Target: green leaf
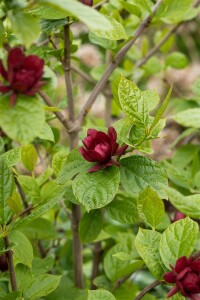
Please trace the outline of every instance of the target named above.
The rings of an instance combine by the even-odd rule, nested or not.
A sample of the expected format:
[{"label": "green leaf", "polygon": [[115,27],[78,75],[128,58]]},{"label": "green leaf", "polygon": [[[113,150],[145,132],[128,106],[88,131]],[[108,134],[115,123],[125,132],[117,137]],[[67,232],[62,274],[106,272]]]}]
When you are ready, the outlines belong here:
[{"label": "green leaf", "polygon": [[142,94],[144,101],[145,103],[146,101],[147,106],[149,111],[152,111],[158,104],[160,100],[160,98],[157,91],[155,90],[145,90],[147,91],[143,91]]},{"label": "green leaf", "polygon": [[166,1],[162,2],[159,8],[156,13],[156,16],[160,18],[165,22],[169,24],[175,24],[185,20],[189,20],[189,19],[194,17],[196,13],[196,10],[191,7],[193,2],[192,0],[175,0],[177,1],[171,0],[164,0]]},{"label": "green leaf", "polygon": [[153,276],[154,276],[158,279],[162,279],[163,274],[167,271],[166,270],[165,266],[164,266],[159,253],[159,247],[161,236],[162,235],[158,232],[151,230],[142,229],[140,228],[135,240],[135,245],[138,252],[149,269]]},{"label": "green leaf", "polygon": [[133,155],[120,160],[120,164],[122,165],[121,170],[121,182],[125,190],[134,197],[138,197],[140,192],[144,190],[145,188],[150,187],[157,192],[160,197],[166,199],[167,195],[166,194],[166,187],[168,183],[167,179],[167,175],[165,171],[160,164],[146,157],[137,155]]},{"label": "green leaf", "polygon": [[102,290],[102,289],[100,290],[89,290],[88,293],[88,300],[116,300],[116,299],[111,293],[106,290]]},{"label": "green leaf", "polygon": [[92,163],[88,163],[82,156],[77,149],[74,149],[67,157],[66,163],[64,164],[62,169],[61,170],[58,174],[58,177],[56,181],[61,184],[63,184],[65,183],[74,176],[80,172],[86,171],[86,170],[90,168],[91,164]]},{"label": "green leaf", "polygon": [[43,202],[48,202],[54,199],[55,203],[61,200],[65,192],[65,187],[64,185],[60,185],[54,180],[48,182],[42,187],[41,192],[41,197]]},{"label": "green leaf", "polygon": [[44,123],[44,125],[41,130],[39,134],[38,135],[39,138],[45,140],[52,141],[50,142],[55,142],[54,136],[53,132],[51,128],[48,124],[49,123]]},{"label": "green leaf", "polygon": [[12,28],[17,37],[19,37],[25,45],[27,47],[29,47],[39,36],[40,32],[40,28],[39,19],[32,15],[18,10],[13,10],[11,14],[11,12],[9,12],[9,18],[11,22]]},{"label": "green leaf", "polygon": [[193,251],[196,240],[199,230],[198,224],[190,219],[188,216],[187,218],[177,221],[169,226],[164,232],[162,235],[160,242],[160,246],[159,250],[161,258],[165,266],[169,269],[170,269],[170,265],[175,265],[177,259],[183,256],[190,256],[191,252]]},{"label": "green leaf", "polygon": [[112,201],[118,189],[120,180],[119,168],[115,166],[112,166],[97,172],[89,173],[82,173],[77,176],[73,182],[73,190],[74,194],[79,201],[81,203],[85,206],[87,211],[90,211],[91,209],[95,209],[103,207]]},{"label": "green leaf", "polygon": [[1,48],[5,39],[6,34],[3,23],[3,21],[1,18],[0,23],[0,44]]},{"label": "green leaf", "polygon": [[9,241],[15,244],[15,246],[13,250],[13,254],[14,264],[16,265],[19,263],[21,263],[25,265],[31,269],[33,257],[33,250],[32,246],[30,242],[27,238],[22,232],[15,230],[9,233]]},{"label": "green leaf", "polygon": [[124,224],[133,224],[138,223],[140,219],[137,208],[137,200],[127,194],[117,194],[112,202],[107,206],[106,205],[106,210],[112,219]]},{"label": "green leaf", "polygon": [[31,197],[31,200],[32,204],[37,204],[41,201],[40,190],[38,185],[35,179],[29,176],[21,175],[20,174],[17,179],[20,184],[25,192],[26,193]]},{"label": "green leaf", "polygon": [[176,122],[185,127],[200,128],[200,108],[194,108],[192,109],[188,109],[181,112],[175,115],[173,118]]},{"label": "green leaf", "polygon": [[10,167],[16,165],[21,159],[21,148],[19,147],[15,148],[14,148],[6,152],[0,156],[0,157],[4,158],[9,168]]},{"label": "green leaf", "polygon": [[67,154],[66,150],[62,150],[58,151],[53,157],[52,162],[52,167],[55,175],[58,176],[59,173],[64,166],[67,160]]},{"label": "green leaf", "polygon": [[15,214],[19,214],[23,208],[22,201],[20,196],[19,193],[14,190],[12,195],[7,199],[7,203],[8,205]]},{"label": "green leaf", "polygon": [[[57,15],[57,9],[59,14],[61,13],[59,12],[63,12],[62,18],[72,15],[81,21],[86,24],[91,31],[96,30],[102,30],[106,31],[108,30],[112,30],[113,26],[112,25],[105,16],[104,16],[97,11],[77,1],[65,0],[66,1],[58,0],[41,0],[41,4],[45,3],[41,7],[41,11],[40,15],[42,18],[51,19],[59,19],[59,15]],[[48,12],[46,9],[47,6],[51,7],[50,14],[50,15],[46,13]],[[90,16],[89,18],[87,17]]]},{"label": "green leaf", "polygon": [[151,225],[152,228],[155,229],[157,225],[161,222],[164,216],[165,211],[163,202],[155,191],[150,188],[146,188],[140,195],[138,201],[138,210],[143,221],[146,222]]},{"label": "green leaf", "polygon": [[20,297],[22,296],[22,292],[12,292],[8,294],[1,299],[2,300],[17,300],[22,299]]},{"label": "green leaf", "polygon": [[100,210],[93,210],[88,213],[86,212],[83,216],[79,224],[79,234],[80,238],[83,243],[88,243],[94,241],[97,237],[101,231],[103,222],[102,218],[102,214]]},{"label": "green leaf", "polygon": [[24,293],[24,298],[30,300],[35,300],[48,295],[49,294],[57,288],[60,282],[61,276],[58,276],[47,274],[43,275],[41,275],[33,279],[32,281]]},{"label": "green leaf", "polygon": [[59,200],[61,200],[65,192],[65,186],[60,186],[55,183],[55,181],[51,181],[44,185],[41,190],[41,195],[42,201],[43,202],[38,205],[32,210],[30,215],[26,216],[27,217],[17,219],[15,222],[11,223],[9,227],[8,228],[9,232],[11,230],[21,228],[19,227],[24,226],[37,218],[38,218],[47,212],[51,209],[57,204]]},{"label": "green leaf", "polygon": [[180,211],[193,218],[199,219],[200,217],[200,194],[193,195],[187,196],[182,195],[181,193],[172,188],[168,188],[168,190],[167,190],[170,201],[173,205],[175,207]]},{"label": "green leaf", "polygon": [[5,224],[7,220],[6,213],[7,201],[9,197],[11,197],[12,194],[14,189],[14,181],[13,176],[11,171],[7,165],[5,161],[1,156],[0,159],[0,222],[1,224]]},{"label": "green leaf", "polygon": [[[143,263],[138,257],[138,255],[134,246],[134,242],[135,238],[133,235],[125,236],[124,235],[123,239],[110,249],[105,255],[103,263],[105,272],[107,277],[113,282],[129,274],[130,274],[139,268],[143,265]],[[135,259],[130,260],[132,261],[126,260],[121,260],[114,256],[115,254],[120,252],[124,252],[134,257],[135,255]]]},{"label": "green leaf", "polygon": [[188,59],[187,59],[186,55],[182,54],[184,53],[178,52],[173,52],[172,54],[168,55],[168,57],[166,59],[166,65],[177,69],[181,69],[186,67],[188,63]]},{"label": "green leaf", "polygon": [[32,273],[36,276],[38,276],[46,273],[52,270],[54,263],[54,258],[50,256],[44,258],[34,257],[32,264]]},{"label": "green leaf", "polygon": [[152,124],[150,130],[152,130],[162,117],[166,109],[169,102],[172,90],[172,86],[171,86],[168,93],[166,97],[159,108],[156,113]]},{"label": "green leaf", "polygon": [[20,230],[30,239],[32,240],[37,239],[47,240],[51,240],[56,238],[56,231],[53,224],[50,220],[42,218],[36,218],[38,219],[34,220],[28,224],[25,224],[25,226],[22,226]]},{"label": "green leaf", "polygon": [[149,118],[147,104],[144,99],[142,93],[138,87],[132,82],[126,79],[125,77],[121,76],[118,89],[119,102],[120,102],[122,109],[133,121],[135,123],[139,125],[146,125],[148,122],[148,116]]},{"label": "green leaf", "polygon": [[[45,120],[45,115],[42,107],[39,101],[36,97],[26,97],[22,95],[18,96],[17,100],[14,106],[10,108],[9,101],[9,97],[2,94],[0,101],[0,114],[1,116],[0,121],[0,125],[5,132],[10,138],[18,141],[23,144],[29,143],[35,139],[38,135],[43,127]],[[15,124],[15,126],[12,125]]]},{"label": "green leaf", "polygon": [[41,186],[46,182],[47,182],[50,177],[53,173],[53,171],[49,166],[40,176],[36,178],[36,181],[39,187]]},{"label": "green leaf", "polygon": [[22,162],[28,171],[33,172],[34,169],[36,165],[37,161],[37,154],[36,150],[34,146],[30,144],[31,145],[23,145],[21,148],[21,158]]},{"label": "green leaf", "polygon": [[112,29],[110,30],[105,31],[104,27],[103,29],[96,30],[92,30],[92,33],[99,37],[104,38],[110,40],[116,40],[127,39],[126,33],[124,29],[124,28],[121,23],[117,22],[114,18],[109,16],[105,16],[105,17],[112,25]]}]

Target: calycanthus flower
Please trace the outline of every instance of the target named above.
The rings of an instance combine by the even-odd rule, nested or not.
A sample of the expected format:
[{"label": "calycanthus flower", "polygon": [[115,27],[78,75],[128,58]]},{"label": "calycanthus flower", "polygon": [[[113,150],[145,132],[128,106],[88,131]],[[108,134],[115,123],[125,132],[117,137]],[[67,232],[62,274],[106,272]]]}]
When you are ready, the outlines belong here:
[{"label": "calycanthus flower", "polygon": [[163,276],[166,282],[175,284],[175,285],[170,291],[167,296],[168,298],[179,292],[184,296],[187,298],[194,300],[200,300],[200,295],[196,295],[200,292],[200,259],[194,260],[192,257],[188,258],[184,256],[177,260],[175,267],[171,266],[172,271],[167,273]]},{"label": "calycanthus flower", "polygon": [[91,6],[93,5],[93,0],[81,0],[79,1],[86,5]]},{"label": "calycanthus flower", "polygon": [[177,211],[174,215],[173,222],[175,222],[179,220],[183,219],[187,216],[183,213],[178,211],[178,213]]},{"label": "calycanthus flower", "polygon": [[42,85],[46,83],[41,80],[43,73],[44,61],[35,55],[31,55],[25,56],[24,52],[18,47],[17,47],[10,50],[8,54],[7,63],[7,70],[5,69],[3,64],[0,59],[0,74],[7,83],[8,84],[3,84],[0,80],[0,92],[4,94],[11,92],[10,101],[10,105],[13,106],[16,100],[17,94],[22,94],[26,95],[31,96],[37,93]]},{"label": "calycanthus flower", "polygon": [[109,166],[115,165],[119,166],[118,162],[111,157],[115,156],[119,156],[123,155],[128,146],[126,145],[119,147],[119,144],[117,142],[117,134],[115,130],[111,125],[108,129],[108,130],[107,134],[101,131],[98,131],[94,129],[88,129],[87,133],[87,137],[82,141],[85,147],[80,147],[79,150],[82,155],[87,161],[92,162],[96,162],[96,164],[87,172],[95,172],[100,170]]}]

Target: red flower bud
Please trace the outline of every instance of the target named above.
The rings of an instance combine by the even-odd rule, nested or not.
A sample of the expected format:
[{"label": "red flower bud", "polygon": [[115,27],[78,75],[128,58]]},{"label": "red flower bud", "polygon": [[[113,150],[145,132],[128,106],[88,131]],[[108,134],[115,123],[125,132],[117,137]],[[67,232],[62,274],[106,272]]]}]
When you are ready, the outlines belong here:
[{"label": "red flower bud", "polygon": [[183,219],[187,216],[186,215],[180,212],[176,212],[174,215],[173,223],[174,222],[175,222],[179,220]]},{"label": "red flower bud", "polygon": [[1,60],[0,61],[0,74],[3,78],[9,84],[5,85],[0,82],[0,92],[4,94],[10,92],[11,92],[10,101],[10,105],[13,106],[16,100],[17,94],[19,93],[30,96],[36,94],[44,83],[41,79],[43,74],[44,61],[38,57],[34,55],[25,56],[24,52],[18,47],[10,50],[8,55],[7,62],[8,67],[6,71]]},{"label": "red flower bud", "polygon": [[93,5],[93,0],[81,0],[79,1],[86,5],[91,6]]},{"label": "red flower bud", "polygon": [[0,258],[0,269],[3,273],[4,272],[8,270],[8,265],[6,255],[1,255]]},{"label": "red flower bud", "polygon": [[187,298],[194,300],[199,300],[200,298],[197,294],[200,293],[200,259],[195,260],[191,257],[188,259],[184,256],[177,260],[175,267],[171,266],[172,272],[168,272],[163,276],[166,282],[169,283],[174,283],[175,285],[170,291],[167,296],[168,298],[179,292],[184,296]]},{"label": "red flower bud", "polygon": [[120,156],[124,153],[128,146],[126,145],[119,147],[119,144],[115,141],[117,141],[117,134],[114,128],[109,126],[107,134],[101,131],[98,131],[94,129],[88,129],[87,136],[83,141],[82,141],[85,147],[80,147],[79,150],[82,155],[87,161],[92,162],[98,162],[88,171],[91,172],[95,172],[104,168],[105,168],[114,164],[118,166],[120,166],[118,162],[112,159],[113,156]]}]

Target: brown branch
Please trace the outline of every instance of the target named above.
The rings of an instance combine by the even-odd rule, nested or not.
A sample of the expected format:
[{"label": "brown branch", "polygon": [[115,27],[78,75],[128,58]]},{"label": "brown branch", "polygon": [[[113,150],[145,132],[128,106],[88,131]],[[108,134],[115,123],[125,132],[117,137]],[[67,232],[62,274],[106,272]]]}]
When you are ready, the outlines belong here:
[{"label": "brown branch", "polygon": [[93,282],[93,281],[99,274],[99,265],[101,262],[101,257],[102,253],[101,242],[96,242],[95,244],[94,242],[93,249],[93,264],[92,268],[91,283],[91,290],[96,289],[96,287]]},{"label": "brown branch", "polygon": [[[83,278],[83,264],[82,245],[79,237],[78,230],[79,224],[81,217],[81,207],[78,205],[72,204],[72,218],[71,225],[72,223],[73,245],[73,249],[74,271],[74,278],[75,286],[82,289],[84,287]],[[64,26],[64,53],[63,68],[64,68],[66,88],[68,101],[69,120],[74,126],[76,122],[75,117],[74,101],[72,84],[71,75],[71,70],[70,47],[70,31],[69,24]],[[70,150],[74,149],[78,144],[78,130],[74,130],[69,132]]]},{"label": "brown branch", "polygon": [[[5,254],[7,258],[9,274],[10,278],[11,288],[12,286],[12,291],[17,291],[17,285],[15,271],[13,259],[13,254],[12,250],[7,250]],[[8,236],[5,236],[4,239],[5,248],[8,249],[10,245],[9,241]]]},{"label": "brown branch", "polygon": [[73,92],[71,76],[71,69],[70,50],[70,29],[68,24],[64,26],[64,56],[63,65],[65,77],[65,81],[67,94],[68,106],[69,116],[69,120],[71,120],[73,122],[75,118],[74,109],[74,105]]},{"label": "brown branch", "polygon": [[135,30],[134,36],[127,44],[122,47],[116,55],[113,62],[109,65],[101,78],[93,90],[89,98],[83,107],[78,117],[78,122],[79,120],[80,126],[82,124],[86,115],[87,115],[95,101],[98,95],[103,89],[107,81],[112,73],[117,67],[122,60],[124,56],[136,41],[149,25],[151,21],[153,16],[162,2],[164,1],[162,0],[158,0],[158,1],[155,5],[152,10],[152,14],[147,16],[141,23],[136,31]]},{"label": "brown branch", "polygon": [[155,280],[155,281],[151,283],[151,284],[147,286],[138,294],[134,300],[138,300],[142,299],[143,296],[147,293],[153,289],[157,286],[161,284],[162,282],[158,280]]},{"label": "brown branch", "polygon": [[[64,116],[62,112],[59,111],[55,111],[53,112],[58,119],[62,124],[68,131],[68,133],[71,129],[71,127],[66,117]],[[38,93],[45,102],[49,107],[54,107],[54,103],[52,101],[46,93],[40,90]]]},{"label": "brown branch", "polygon": [[75,65],[71,65],[71,70],[78,74],[79,75],[84,79],[90,83],[92,84],[96,84],[96,81],[86,73],[80,69],[76,66]]}]

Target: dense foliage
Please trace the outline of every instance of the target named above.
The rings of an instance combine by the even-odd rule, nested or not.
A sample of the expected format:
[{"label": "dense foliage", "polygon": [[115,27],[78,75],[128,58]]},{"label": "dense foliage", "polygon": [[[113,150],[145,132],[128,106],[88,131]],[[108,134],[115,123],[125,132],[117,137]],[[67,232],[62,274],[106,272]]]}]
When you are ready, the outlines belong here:
[{"label": "dense foliage", "polygon": [[[200,117],[200,72],[195,72],[194,66],[199,67],[198,57],[200,52],[198,18],[200,1],[184,0],[98,0],[94,1],[86,0],[1,0],[0,5],[0,211],[0,300],[19,299],[30,300],[42,299],[75,300],[150,300],[170,298],[176,300],[187,299],[200,300],[200,240],[199,236],[200,200],[200,152],[199,139]],[[194,77],[187,82],[188,73]]]}]

